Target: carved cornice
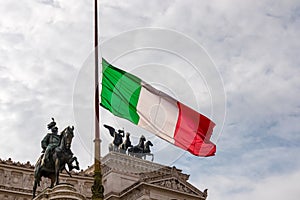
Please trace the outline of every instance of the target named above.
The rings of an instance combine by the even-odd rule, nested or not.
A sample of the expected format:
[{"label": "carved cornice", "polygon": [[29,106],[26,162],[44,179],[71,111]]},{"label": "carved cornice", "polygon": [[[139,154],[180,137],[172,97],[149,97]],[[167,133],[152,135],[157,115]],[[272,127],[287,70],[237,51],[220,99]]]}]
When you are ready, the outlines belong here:
[{"label": "carved cornice", "polygon": [[[101,171],[103,176],[107,175],[108,173],[113,172],[123,174],[139,176],[140,179],[152,177],[171,176],[176,177],[186,182],[189,178],[189,175],[182,173],[182,170],[175,168],[177,167],[172,167],[166,166],[156,163],[141,159],[115,152],[109,152],[105,157],[101,158]],[[94,166],[91,166],[83,172],[86,174],[92,175],[94,170]]]},{"label": "carved cornice", "polygon": [[17,193],[21,193],[26,195],[30,195],[31,197],[32,191],[33,190],[29,189],[17,188],[9,186],[0,185],[0,191],[9,192]]},{"label": "carved cornice", "polygon": [[[10,158],[6,160],[4,160],[0,159],[0,166],[6,166],[3,168],[10,168],[19,169],[23,171],[25,170],[26,171],[31,172],[33,171],[35,166],[33,165],[28,161],[25,163],[15,162]],[[82,170],[78,172],[72,171],[70,172],[72,176],[87,177],[93,177],[92,175],[88,174],[86,174],[84,170]],[[63,172],[62,174],[63,176],[67,176],[69,177],[66,172]]]},{"label": "carved cornice", "polygon": [[11,160],[13,159],[9,158],[8,160],[4,160],[0,159],[0,164],[3,164],[11,166],[22,167],[20,168],[34,169],[34,165],[33,165],[28,161],[25,163],[15,162]]},{"label": "carved cornice", "polygon": [[166,166],[162,165],[152,162],[145,160],[144,160],[130,156],[115,152],[110,152],[104,157],[103,157],[101,162],[104,166],[108,166],[110,169],[106,169],[102,172],[103,174],[104,175],[110,171],[112,169],[115,171],[119,171],[120,173],[129,174],[139,174],[145,172],[149,172],[158,170],[165,167]]}]

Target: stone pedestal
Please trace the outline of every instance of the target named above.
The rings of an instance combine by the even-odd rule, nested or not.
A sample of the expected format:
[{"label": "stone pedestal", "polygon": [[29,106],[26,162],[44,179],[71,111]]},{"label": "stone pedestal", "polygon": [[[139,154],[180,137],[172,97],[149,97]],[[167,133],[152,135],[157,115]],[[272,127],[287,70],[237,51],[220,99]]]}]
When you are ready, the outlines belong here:
[{"label": "stone pedestal", "polygon": [[74,186],[67,184],[61,184],[52,188],[48,188],[43,191],[38,196],[33,199],[36,200],[75,200],[86,200],[86,198],[78,192],[76,190],[74,187]]}]

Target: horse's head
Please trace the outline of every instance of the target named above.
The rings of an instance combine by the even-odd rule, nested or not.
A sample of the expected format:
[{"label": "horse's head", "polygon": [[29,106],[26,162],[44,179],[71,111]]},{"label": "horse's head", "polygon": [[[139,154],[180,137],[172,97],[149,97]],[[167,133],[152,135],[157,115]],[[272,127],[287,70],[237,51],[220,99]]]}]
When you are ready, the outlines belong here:
[{"label": "horse's head", "polygon": [[148,140],[145,145],[148,146],[153,146],[153,143],[152,142]]},{"label": "horse's head", "polygon": [[146,140],[145,136],[143,134],[140,138],[140,142],[141,141],[145,142]]},{"label": "horse's head", "polygon": [[61,133],[62,141],[60,141],[64,143],[62,144],[66,149],[70,149],[73,137],[74,137],[74,127],[72,126],[73,127],[68,126],[68,127],[64,129],[65,130]]}]

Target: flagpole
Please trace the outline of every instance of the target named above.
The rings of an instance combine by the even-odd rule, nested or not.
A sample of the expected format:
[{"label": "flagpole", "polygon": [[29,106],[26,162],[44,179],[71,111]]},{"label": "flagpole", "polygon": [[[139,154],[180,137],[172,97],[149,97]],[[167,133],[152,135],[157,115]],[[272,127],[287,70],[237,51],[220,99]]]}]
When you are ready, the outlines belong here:
[{"label": "flagpole", "polygon": [[98,54],[98,9],[97,0],[95,0],[94,5],[95,6],[94,11],[95,11],[94,18],[95,34],[94,32],[95,39],[94,37],[95,51],[95,106],[95,131],[94,148],[95,152],[94,165],[94,183],[91,189],[92,191],[92,199],[95,200],[103,200],[104,197],[103,192],[104,194],[104,189],[102,183],[101,163],[100,156],[101,158],[100,147],[100,130],[99,126],[100,122],[99,109],[99,78],[98,76],[99,72],[98,65],[99,61]]}]

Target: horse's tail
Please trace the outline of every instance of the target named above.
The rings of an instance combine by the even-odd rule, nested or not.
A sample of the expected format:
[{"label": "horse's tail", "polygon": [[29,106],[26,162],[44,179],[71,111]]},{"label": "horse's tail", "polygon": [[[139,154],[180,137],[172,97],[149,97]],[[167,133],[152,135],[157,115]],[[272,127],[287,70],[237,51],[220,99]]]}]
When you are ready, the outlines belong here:
[{"label": "horse's tail", "polygon": [[34,180],[34,184],[33,188],[32,199],[34,199],[36,195],[36,191],[38,183],[37,180]]},{"label": "horse's tail", "polygon": [[35,167],[36,167],[41,164],[41,161],[44,155],[44,153],[42,154],[41,155],[37,161],[35,165]]},{"label": "horse's tail", "polygon": [[41,161],[43,157],[44,154],[42,154],[39,158],[35,165],[34,172],[34,180],[33,189],[32,198],[35,198],[35,194],[36,192],[37,186],[40,186],[41,176]]},{"label": "horse's tail", "polygon": [[44,154],[42,154],[37,161],[35,165],[34,172],[34,177],[36,178],[40,177],[38,176],[40,173],[41,164]]}]

